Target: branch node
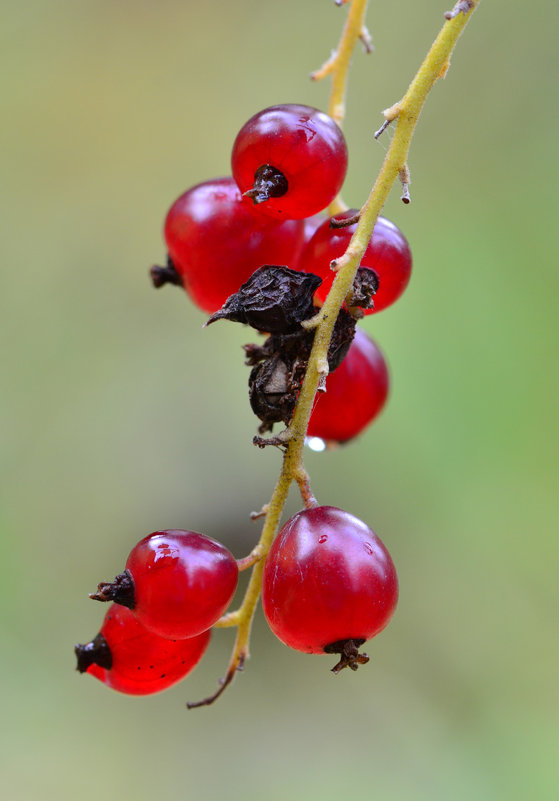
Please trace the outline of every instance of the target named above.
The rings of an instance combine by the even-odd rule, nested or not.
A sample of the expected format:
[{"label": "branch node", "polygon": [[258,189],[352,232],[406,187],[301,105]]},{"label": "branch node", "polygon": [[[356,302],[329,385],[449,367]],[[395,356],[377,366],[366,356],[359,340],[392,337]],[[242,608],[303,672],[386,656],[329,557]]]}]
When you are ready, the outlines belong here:
[{"label": "branch node", "polygon": [[338,52],[332,49],[330,57],[320,68],[314,71],[310,75],[310,79],[313,81],[317,81],[321,80],[331,74],[334,70],[337,64],[338,58]]},{"label": "branch node", "polygon": [[382,124],[380,128],[374,132],[374,140],[378,140],[383,133],[390,124],[391,120],[386,119]]},{"label": "branch node", "polygon": [[292,435],[289,429],[285,429],[277,435],[267,438],[259,436],[254,436],[252,441],[254,445],[262,449],[268,446],[272,446],[277,447],[283,450],[287,448],[287,445]]},{"label": "branch node", "polygon": [[409,190],[409,186],[411,182],[409,169],[407,163],[403,167],[399,172],[399,178],[401,182],[402,186],[402,192],[401,199],[403,203],[407,205],[411,202],[411,198]]},{"label": "branch node", "polygon": [[316,329],[325,318],[321,311],[320,311],[311,318],[301,321],[301,327],[308,331]]},{"label": "branch node", "polygon": [[264,504],[261,509],[261,510],[257,512],[255,511],[251,512],[250,515],[250,519],[254,521],[266,516],[267,513],[269,508],[269,504]]},{"label": "branch node", "polygon": [[364,50],[366,54],[371,54],[374,50],[372,42],[372,38],[369,31],[366,26],[363,26],[360,33],[359,38],[363,45]]}]

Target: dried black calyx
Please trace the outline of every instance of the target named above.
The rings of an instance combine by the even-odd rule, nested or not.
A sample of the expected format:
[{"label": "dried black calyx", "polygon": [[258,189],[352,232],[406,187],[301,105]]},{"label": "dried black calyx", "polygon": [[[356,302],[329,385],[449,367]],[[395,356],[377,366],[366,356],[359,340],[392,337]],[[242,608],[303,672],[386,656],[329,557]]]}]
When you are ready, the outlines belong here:
[{"label": "dried black calyx", "polygon": [[93,640],[86,644],[77,644],[74,649],[77,660],[77,665],[76,669],[81,673],[86,672],[89,667],[94,664],[106,669],[110,670],[112,666],[112,655],[108,643],[100,632]]},{"label": "dried black calyx", "polygon": [[210,317],[206,325],[221,319],[225,319],[250,325],[257,330],[277,334],[288,334],[301,329],[300,323],[314,315],[313,295],[323,280],[311,273],[296,271],[284,266],[264,265],[255,271],[236,293],[230,296],[221,308]]},{"label": "dried black calyx", "polygon": [[328,351],[328,363],[330,372],[332,372],[341,364],[347,353],[355,335],[356,320],[345,309],[341,309],[334,327]]},{"label": "dried black calyx", "polygon": [[152,283],[155,288],[159,288],[169,283],[175,285],[182,286],[182,280],[173,263],[169,255],[167,258],[167,263],[166,267],[155,265],[151,267],[150,272]]},{"label": "dried black calyx", "polygon": [[342,670],[347,667],[354,671],[358,669],[359,665],[366,664],[369,660],[369,656],[364,653],[359,653],[359,647],[366,641],[363,639],[348,639],[335,642],[324,647],[324,652],[328,654],[332,653],[339,654],[341,658],[337,664],[331,669],[333,673],[337,674]]},{"label": "dried black calyx", "polygon": [[[279,422],[289,425],[306,372],[314,338],[314,331],[301,330],[291,334],[271,334],[262,345],[250,344],[243,346],[247,357],[246,362],[252,369],[249,378],[249,398],[252,410],[261,421],[258,431],[262,434],[273,429],[273,424]],[[347,311],[341,310],[335,325],[328,353],[329,371],[334,371],[341,363],[347,352],[355,334],[355,320]]]},{"label": "dried black calyx", "polygon": [[280,197],[286,194],[288,190],[288,182],[283,173],[273,166],[268,164],[263,164],[255,171],[253,188],[242,194],[247,197],[251,198],[255,206],[270,199]]},{"label": "dried black calyx", "polygon": [[88,595],[91,599],[103,602],[107,602],[112,601],[133,610],[135,603],[134,584],[130,571],[126,570],[122,573],[117,575],[113,582],[103,582],[99,583],[96,592]]},{"label": "dried black calyx", "polygon": [[360,267],[357,271],[353,284],[352,289],[346,300],[347,306],[351,308],[357,307],[361,309],[369,309],[374,308],[373,296],[378,292],[379,283],[379,279],[376,273],[370,268]]}]

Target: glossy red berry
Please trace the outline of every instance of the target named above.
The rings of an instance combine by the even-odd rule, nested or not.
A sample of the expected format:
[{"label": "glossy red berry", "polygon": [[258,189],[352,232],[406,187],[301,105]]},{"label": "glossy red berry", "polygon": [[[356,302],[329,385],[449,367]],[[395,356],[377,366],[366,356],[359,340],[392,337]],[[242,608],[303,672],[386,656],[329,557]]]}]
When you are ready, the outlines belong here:
[{"label": "glossy red berry", "polygon": [[397,576],[391,557],[382,542],[364,522],[339,508],[324,506],[304,510],[292,517],[282,528],[273,544],[266,560],[263,577],[262,598],[264,613],[273,632],[287,646],[308,653],[344,652],[345,645],[350,641],[358,645],[379,633],[388,623],[396,606],[398,594]]},{"label": "glossy red berry", "polygon": [[152,694],[166,689],[180,680],[192,671],[203,655],[209,643],[210,630],[191,638],[178,640],[166,639],[145,630],[129,609],[118,605],[112,605],[105,616],[100,632],[90,643],[75,646],[78,671],[90,674],[114,690],[131,695],[143,695]]},{"label": "glossy red berry", "polygon": [[372,339],[362,330],[357,328],[354,338],[344,359],[339,367],[326,378],[326,392],[317,394],[307,433],[309,437],[317,437],[329,443],[344,443],[356,436],[379,415],[385,403],[389,388],[389,374],[383,355]]},{"label": "glossy red berry", "polygon": [[325,113],[305,105],[287,104],[267,108],[253,116],[242,128],[236,138],[232,152],[232,173],[242,193],[251,199],[264,214],[285,219],[298,219],[308,217],[324,209],[335,197],[343,184],[347,167],[347,149],[344,137],[338,125]]},{"label": "glossy red berry", "polygon": [[100,583],[97,593],[91,595],[95,600],[114,601],[131,609],[138,622],[147,630],[166,638],[190,638],[210,628],[228,607],[236,590],[238,579],[238,564],[226,547],[212,539],[199,533],[181,530],[162,530],[148,535],[133,548],[128,557],[124,572],[118,575],[112,583]]},{"label": "glossy red berry", "polygon": [[195,304],[210,314],[218,310],[229,296],[235,293],[254,271],[265,264],[287,265],[299,259],[303,244],[303,227],[301,222],[290,220],[279,222],[254,212],[250,204],[243,200],[237,186],[232,178],[227,177],[204,182],[190,189],[179,197],[170,208],[165,221],[164,234],[170,261],[169,267],[152,267],[152,278],[156,287],[168,282],[182,284]]},{"label": "glossy red berry", "polygon": [[[374,308],[363,312],[367,315],[381,310],[391,305],[402,295],[410,279],[412,264],[412,256],[407,240],[395,224],[383,217],[379,217],[375,225],[374,230],[361,262],[361,267],[370,269],[377,275],[379,286],[373,299]],[[316,295],[320,303],[324,302],[333,282],[335,274],[330,268],[330,263],[344,254],[355,231],[356,224],[341,228],[333,228],[327,220],[316,232],[306,246],[301,257],[300,269],[316,274],[324,280]],[[336,220],[348,219],[356,213],[353,209],[336,216]]]}]

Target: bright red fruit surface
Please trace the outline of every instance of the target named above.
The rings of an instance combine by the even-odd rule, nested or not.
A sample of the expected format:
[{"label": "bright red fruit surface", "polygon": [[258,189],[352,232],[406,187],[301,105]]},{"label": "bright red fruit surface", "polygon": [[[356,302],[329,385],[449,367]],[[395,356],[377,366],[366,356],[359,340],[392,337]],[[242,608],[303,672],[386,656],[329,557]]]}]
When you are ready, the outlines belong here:
[{"label": "bright red fruit surface", "polygon": [[[379,287],[373,298],[375,308],[364,311],[365,315],[380,311],[395,302],[404,291],[410,279],[412,264],[412,256],[407,240],[397,226],[385,218],[379,216],[360,266],[373,270],[379,279]],[[313,273],[322,278],[323,282],[316,294],[318,301],[323,303],[331,287],[335,274],[330,268],[331,261],[343,255],[356,228],[356,224],[343,228],[331,228],[328,219],[316,232],[304,249],[298,269]],[[337,219],[350,218],[356,211],[351,209],[335,217]]]},{"label": "bright red fruit surface", "polygon": [[261,213],[285,219],[298,219],[308,217],[324,209],[335,197],[343,184],[347,167],[347,148],[343,134],[337,124],[325,113],[305,105],[287,104],[267,108],[252,117],[242,128],[236,138],[232,152],[232,173],[242,193],[248,192],[259,185],[255,182],[261,169],[267,166],[278,172],[284,181],[281,185],[268,191],[264,185],[262,193],[255,196],[256,209]]},{"label": "bright red fruit surface", "polygon": [[287,646],[308,653],[323,653],[326,646],[344,640],[367,640],[380,632],[388,623],[396,606],[398,595],[397,575],[391,558],[383,543],[367,525],[352,515],[338,508],[325,506],[303,510],[291,518],[280,531],[271,548],[264,567],[262,598],[264,613],[273,632]]},{"label": "bright red fruit surface", "polygon": [[174,267],[193,302],[210,314],[218,310],[229,296],[235,293],[256,269],[266,264],[288,265],[299,259],[303,243],[303,227],[300,221],[278,221],[254,212],[251,203],[242,199],[238,188],[232,178],[227,177],[204,182],[188,190],[173,203],[166,217],[164,235],[169,255]]},{"label": "bright red fruit surface", "polygon": [[381,411],[387,398],[389,386],[389,374],[383,355],[371,338],[358,327],[347,354],[339,367],[326,378],[326,393],[317,393],[315,403],[307,431],[308,436],[320,438],[328,442],[343,443],[358,435]]},{"label": "bright red fruit surface", "polygon": [[166,530],[152,533],[140,541],[132,550],[126,562],[126,569],[132,578],[134,586],[134,601],[133,612],[139,622],[147,629],[163,637],[176,638],[192,637],[210,628],[228,607],[236,590],[238,579],[238,567],[235,559],[226,547],[210,538],[198,533],[181,530]]},{"label": "bright red fruit surface", "polygon": [[[196,665],[207,648],[210,638],[210,630],[190,639],[175,640],[165,639],[145,630],[138,622],[130,610],[122,606],[112,605],[107,612],[100,633],[106,642],[110,653],[111,665],[108,669],[92,662],[85,671],[113,689],[126,694],[139,695],[152,694],[166,689],[186,676]],[[76,648],[87,649],[90,644]],[[81,669],[78,655],[78,668]]]}]

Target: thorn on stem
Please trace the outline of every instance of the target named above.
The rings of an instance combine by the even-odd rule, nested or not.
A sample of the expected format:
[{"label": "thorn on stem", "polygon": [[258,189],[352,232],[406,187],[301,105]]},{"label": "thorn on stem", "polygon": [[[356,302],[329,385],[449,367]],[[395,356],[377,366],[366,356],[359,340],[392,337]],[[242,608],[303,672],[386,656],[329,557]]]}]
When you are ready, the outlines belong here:
[{"label": "thorn on stem", "polygon": [[329,224],[330,228],[337,229],[347,227],[359,222],[361,215],[361,209],[357,213],[349,217],[332,217]]},{"label": "thorn on stem", "polygon": [[363,45],[364,50],[366,54],[371,54],[374,49],[372,42],[372,38],[366,26],[363,26],[359,38]]},{"label": "thorn on stem", "polygon": [[391,120],[386,119],[382,124],[380,128],[374,133],[374,140],[378,140],[382,134],[390,124]]},{"label": "thorn on stem", "polygon": [[408,204],[411,202],[411,198],[409,190],[410,181],[410,171],[406,163],[403,168],[399,172],[399,176],[402,186],[402,194],[401,199],[404,204]]},{"label": "thorn on stem", "polygon": [[318,70],[313,71],[310,75],[310,79],[315,82],[321,80],[326,77],[332,73],[337,63],[338,58],[338,54],[336,50],[332,50],[330,57]]},{"label": "thorn on stem", "polygon": [[475,6],[474,0],[458,0],[453,9],[450,11],[445,12],[444,16],[447,21],[453,19],[461,13],[465,15]]},{"label": "thorn on stem", "polygon": [[259,436],[254,436],[252,441],[254,445],[262,449],[268,446],[273,446],[282,449],[286,449],[289,438],[287,429],[286,429],[276,436],[269,437],[267,438]]},{"label": "thorn on stem", "polygon": [[239,672],[244,669],[245,655],[241,653],[238,658],[236,665],[229,667],[226,677],[219,680],[219,688],[214,694],[197,702],[187,702],[186,705],[188,709],[198,708],[204,706],[211,705],[214,701],[218,699],[225,690],[232,682],[237,671]]},{"label": "thorn on stem", "polygon": [[266,516],[267,513],[270,505],[266,504],[265,505],[264,504],[259,512],[255,512],[255,511],[250,513],[250,519],[254,521]]}]

